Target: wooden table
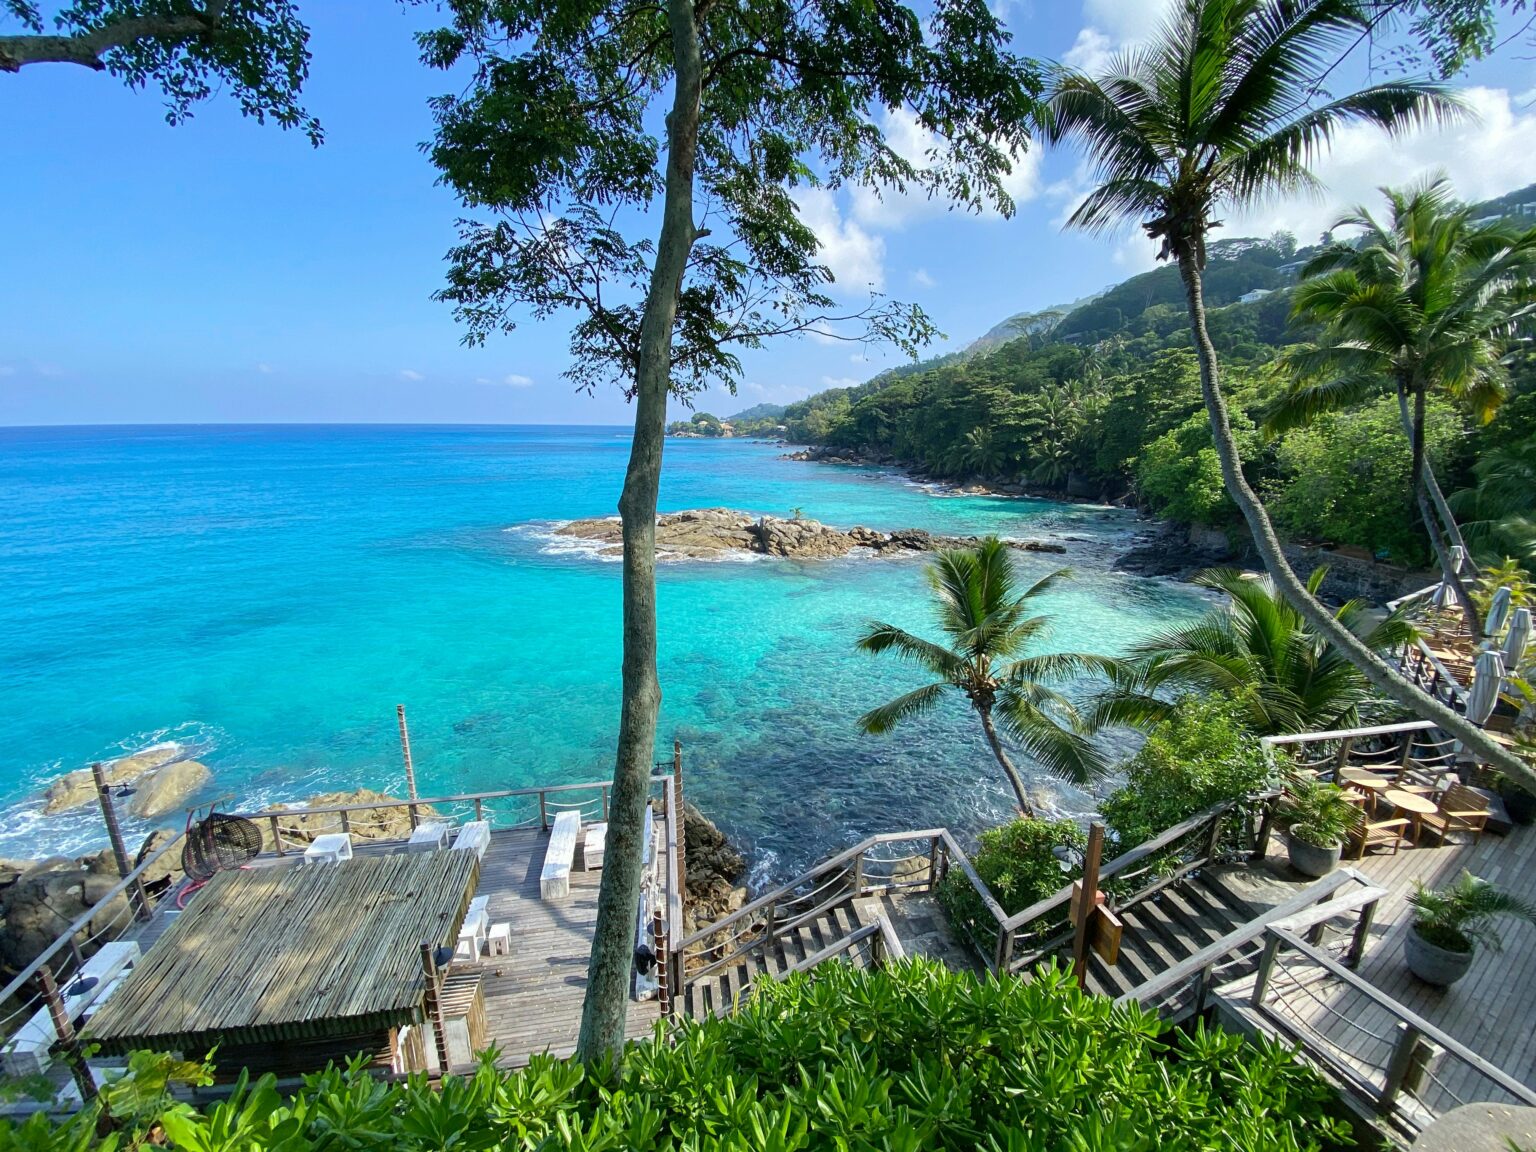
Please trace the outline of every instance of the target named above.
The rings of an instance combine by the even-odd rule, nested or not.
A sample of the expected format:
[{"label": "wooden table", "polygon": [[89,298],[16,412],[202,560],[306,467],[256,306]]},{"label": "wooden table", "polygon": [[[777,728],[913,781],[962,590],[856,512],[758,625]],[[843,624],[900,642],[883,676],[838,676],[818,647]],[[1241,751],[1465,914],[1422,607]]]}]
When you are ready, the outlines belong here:
[{"label": "wooden table", "polygon": [[1370,811],[1374,814],[1378,797],[1383,792],[1391,788],[1392,782],[1387,778],[1361,768],[1346,767],[1337,771],[1337,779],[1343,785],[1357,790],[1365,794]]},{"label": "wooden table", "polygon": [[1397,809],[1407,814],[1411,822],[1412,840],[1416,846],[1420,834],[1422,816],[1437,811],[1436,803],[1424,796],[1399,789],[1388,789],[1383,794],[1383,798]]}]

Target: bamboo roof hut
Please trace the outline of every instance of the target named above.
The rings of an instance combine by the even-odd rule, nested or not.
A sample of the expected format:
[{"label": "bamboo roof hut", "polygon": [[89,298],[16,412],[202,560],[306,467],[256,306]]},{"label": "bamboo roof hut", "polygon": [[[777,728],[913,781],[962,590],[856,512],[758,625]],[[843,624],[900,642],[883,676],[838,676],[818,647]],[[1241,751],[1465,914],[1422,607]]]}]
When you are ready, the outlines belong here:
[{"label": "bamboo roof hut", "polygon": [[478,878],[479,861],[473,852],[436,851],[363,856],[340,862],[308,865],[295,861],[217,874],[144,956],[91,1021],[82,1038],[109,1054],[141,1049],[182,1052],[196,1059],[217,1047],[219,1067],[263,1065],[274,1070],[302,1071],[364,1050],[380,1060],[395,1053],[399,1028],[424,1021],[427,986],[421,948],[454,944]]}]

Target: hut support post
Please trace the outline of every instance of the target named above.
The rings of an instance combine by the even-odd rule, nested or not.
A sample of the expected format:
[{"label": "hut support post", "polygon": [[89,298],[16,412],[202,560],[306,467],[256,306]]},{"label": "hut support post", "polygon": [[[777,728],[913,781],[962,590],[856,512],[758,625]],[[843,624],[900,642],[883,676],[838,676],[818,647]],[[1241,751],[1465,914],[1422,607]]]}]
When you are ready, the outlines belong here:
[{"label": "hut support post", "polygon": [[653,946],[658,987],[658,1005],[663,1018],[671,1018],[673,1014],[673,1005],[670,986],[670,971],[666,927],[662,911],[658,906],[653,913]]},{"label": "hut support post", "polygon": [[686,848],[686,821],[683,782],[682,753],[680,740],[675,738],[673,748],[673,778],[674,782],[673,799],[677,806],[676,818],[677,824],[677,870],[680,888],[679,896],[680,908],[687,895]]},{"label": "hut support post", "polygon": [[[133,869],[128,856],[110,790],[101,763],[92,763],[92,772],[104,820],[120,877],[125,879],[132,875]],[[128,892],[136,920],[148,920],[151,912],[148,897],[140,877],[135,876]]]},{"label": "hut support post", "polygon": [[88,1103],[97,1099],[98,1090],[90,1069],[82,1054],[72,1022],[68,1014],[50,966],[45,963],[38,968],[37,976],[64,1059],[68,1065],[84,1101]]},{"label": "hut support post", "polygon": [[1089,929],[1097,904],[1097,894],[1105,831],[1102,822],[1091,823],[1076,917],[1073,952],[1074,966],[1079,987],[1086,988],[1088,967]]},{"label": "hut support post", "polygon": [[439,1000],[440,978],[433,947],[430,943],[422,943],[421,948],[422,966],[426,991],[424,1006],[432,1030],[438,1056],[440,1076],[446,1076],[451,1071],[446,1033]]}]

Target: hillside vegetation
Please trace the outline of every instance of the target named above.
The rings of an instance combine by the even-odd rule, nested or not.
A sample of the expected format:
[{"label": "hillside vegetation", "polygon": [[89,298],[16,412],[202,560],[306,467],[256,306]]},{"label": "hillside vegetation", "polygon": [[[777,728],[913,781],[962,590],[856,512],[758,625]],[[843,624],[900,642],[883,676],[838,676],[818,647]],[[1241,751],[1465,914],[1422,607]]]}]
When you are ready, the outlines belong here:
[{"label": "hillside vegetation", "polygon": [[[1225,528],[1239,525],[1223,487],[1204,412],[1179,273],[1166,265],[1123,282],[1063,314],[1041,313],[1019,318],[1022,334],[993,347],[985,339],[969,350],[789,405],[780,418],[790,439],[906,466],[939,479],[1019,482],[1039,493],[1129,500],[1174,521]],[[1294,539],[1348,545],[1400,562],[1420,565],[1429,558],[1409,485],[1410,451],[1385,386],[1380,398],[1277,436],[1262,434],[1261,425],[1286,384],[1275,363],[1284,349],[1317,334],[1290,322],[1291,298],[1297,270],[1323,246],[1298,249],[1289,233],[1262,239],[1231,239],[1212,245],[1205,281],[1211,335],[1226,371],[1233,418],[1252,480],[1267,497],[1280,527]],[[1426,448],[1447,489],[1472,489],[1487,459],[1531,459],[1536,452],[1536,359],[1522,350],[1510,362],[1510,399],[1488,425],[1441,398],[1430,402]],[[1477,208],[1514,213],[1536,198],[1535,185]],[[1511,550],[1509,540],[1486,541],[1486,554]]]}]

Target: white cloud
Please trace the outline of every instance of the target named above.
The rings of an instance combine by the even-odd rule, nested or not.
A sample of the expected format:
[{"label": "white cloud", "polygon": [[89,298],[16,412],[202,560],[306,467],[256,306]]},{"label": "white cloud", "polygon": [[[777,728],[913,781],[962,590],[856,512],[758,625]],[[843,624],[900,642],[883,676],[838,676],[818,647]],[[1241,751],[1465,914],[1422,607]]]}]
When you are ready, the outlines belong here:
[{"label": "white cloud", "polygon": [[881,289],[884,283],[885,242],[854,220],[844,218],[831,191],[819,188],[805,188],[797,192],[796,201],[801,219],[816,235],[821,246],[817,258],[830,269],[839,288],[846,290]]},{"label": "white cloud", "polygon": [[403,369],[398,373],[401,379],[412,382],[418,382],[425,379],[422,373],[409,369]]},{"label": "white cloud", "polygon": [[924,268],[918,268],[911,273],[910,277],[913,283],[919,286],[927,288],[935,287],[937,282],[929,272]]},{"label": "white cloud", "polygon": [[0,377],[8,377],[16,374],[16,369],[13,365],[5,364],[0,364]]},{"label": "white cloud", "polygon": [[824,375],[821,379],[822,387],[827,389],[834,388],[851,388],[863,382],[859,379],[854,377],[835,377]]},{"label": "white cloud", "polygon": [[523,388],[532,386],[534,382],[533,379],[527,376],[513,373],[506,375],[503,379],[502,383],[507,386],[517,388]]},{"label": "white cloud", "polygon": [[1117,54],[1153,35],[1173,8],[1175,0],[1083,0],[1084,27],[1080,30],[1074,43],[1063,56],[1064,63],[1090,74],[1104,70]]},{"label": "white cloud", "polygon": [[1449,176],[1458,197],[1471,202],[1489,198],[1536,181],[1536,110],[1522,109],[1507,90],[1477,87],[1463,90],[1462,95],[1476,113],[1479,121],[1394,139],[1368,126],[1349,125],[1338,132],[1328,153],[1313,168],[1326,187],[1320,198],[1293,198],[1230,217],[1225,235],[1265,234],[1278,228],[1292,230],[1304,244],[1313,241],[1344,211],[1362,202],[1379,213],[1382,206],[1379,186],[1400,186],[1440,169]]},{"label": "white cloud", "polygon": [[261,362],[256,365],[256,371],[261,374],[274,374],[275,369],[270,363]]}]

